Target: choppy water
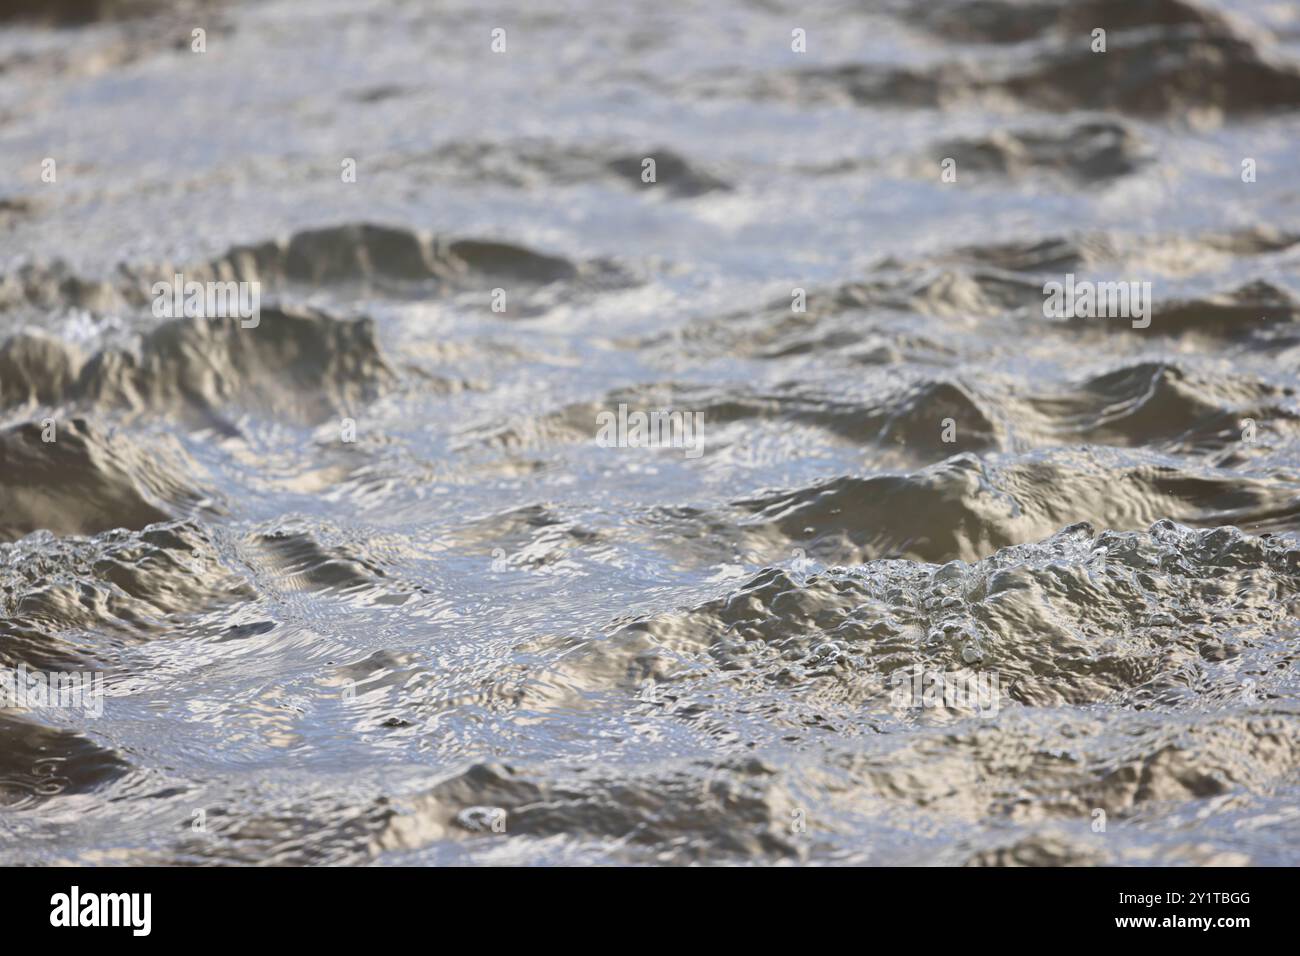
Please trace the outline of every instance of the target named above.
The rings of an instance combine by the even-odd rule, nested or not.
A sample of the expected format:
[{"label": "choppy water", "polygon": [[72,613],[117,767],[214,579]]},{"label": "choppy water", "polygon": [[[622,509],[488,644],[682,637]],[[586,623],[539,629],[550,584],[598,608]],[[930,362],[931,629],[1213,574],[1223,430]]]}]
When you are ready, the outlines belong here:
[{"label": "choppy water", "polygon": [[[884,0],[878,3],[259,3],[180,6],[65,0],[0,25],[0,665],[104,675],[103,710],[0,710],[0,861],[47,863],[714,863],[759,862],[1190,864],[1300,862],[1300,400],[1300,199],[1295,170],[1300,82],[1300,8],[1290,3],[1191,4],[1182,0]],[[261,322],[154,317],[149,285],[175,275],[261,282]],[[1152,282],[1152,320],[1044,318],[1043,284],[1066,277]],[[703,413],[703,450],[599,447],[596,416],[619,408]],[[934,675],[974,675],[994,697],[899,696]]]}]

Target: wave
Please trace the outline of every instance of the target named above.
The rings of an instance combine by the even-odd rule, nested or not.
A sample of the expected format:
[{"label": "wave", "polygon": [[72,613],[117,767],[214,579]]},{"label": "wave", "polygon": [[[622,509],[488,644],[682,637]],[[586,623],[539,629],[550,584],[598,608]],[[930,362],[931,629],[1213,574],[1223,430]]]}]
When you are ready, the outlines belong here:
[{"label": "wave", "polygon": [[1083,521],[1117,530],[1137,529],[1163,517],[1202,525],[1226,523],[1260,529],[1295,530],[1300,512],[1300,485],[1293,476],[1247,476],[1206,467],[1197,470],[1151,452],[1083,447],[1054,449],[1023,455],[957,456],[913,474],[837,478],[808,487],[738,500],[736,505],[752,514],[741,527],[766,533],[774,531],[830,560],[849,561],[895,555],[928,561],[975,560],[998,549],[1043,537],[1057,528]]},{"label": "wave", "polygon": [[[1288,112],[1300,105],[1300,69],[1265,52],[1256,36],[1243,33],[1230,20],[1197,6],[1175,0],[1151,0],[1130,4],[1112,2],[1017,4],[978,1],[972,4],[918,5],[920,23],[927,29],[965,34],[960,38],[1018,43],[1016,56],[974,58],[951,61],[940,67],[906,67],[852,62],[774,74],[714,76],[692,82],[699,92],[743,95],[798,104],[834,102],[890,108],[949,108],[978,99],[994,102],[1001,98],[1044,111],[1077,110],[1114,112],[1141,117],[1183,119],[1191,111],[1207,111],[1231,119],[1269,112]],[[1091,50],[1091,30],[1104,23],[1107,29],[1105,52]]]}]

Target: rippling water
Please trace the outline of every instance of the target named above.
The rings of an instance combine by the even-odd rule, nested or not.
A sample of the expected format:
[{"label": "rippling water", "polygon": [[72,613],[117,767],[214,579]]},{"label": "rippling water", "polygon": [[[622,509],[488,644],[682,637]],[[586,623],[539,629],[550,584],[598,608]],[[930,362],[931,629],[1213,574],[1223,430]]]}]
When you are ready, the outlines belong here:
[{"label": "rippling water", "polygon": [[[9,5],[0,48],[0,666],[103,675],[102,708],[0,709],[0,860],[27,863],[455,863],[1294,864],[1300,861],[1300,400],[1300,197],[1294,172],[1300,102],[1300,7],[1171,0],[882,0],[876,3],[220,3],[60,2]],[[175,276],[260,283],[260,320],[158,317],[152,284]],[[1150,282],[1150,319],[1045,317],[1044,283]],[[695,447],[607,447],[597,423],[620,408],[703,416]]]}]

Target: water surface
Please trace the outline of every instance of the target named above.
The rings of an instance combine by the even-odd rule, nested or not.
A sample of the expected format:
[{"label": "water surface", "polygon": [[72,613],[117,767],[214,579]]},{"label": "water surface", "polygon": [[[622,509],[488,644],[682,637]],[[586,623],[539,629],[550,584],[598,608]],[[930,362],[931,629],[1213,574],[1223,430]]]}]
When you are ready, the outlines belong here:
[{"label": "water surface", "polygon": [[[104,675],[104,712],[0,710],[0,860],[11,863],[449,863],[1294,864],[1300,860],[1300,635],[1299,195],[1293,174],[1300,102],[1300,21],[1294,4],[1157,2],[599,3],[68,3],[2,24],[0,29],[0,665]],[[261,283],[261,323],[155,316],[149,286],[176,275]],[[1045,318],[1043,285],[1066,278],[1151,282],[1152,321]],[[703,450],[599,446],[598,416],[622,406],[703,413]],[[995,704],[899,698],[900,676],[964,673],[996,680]]]}]

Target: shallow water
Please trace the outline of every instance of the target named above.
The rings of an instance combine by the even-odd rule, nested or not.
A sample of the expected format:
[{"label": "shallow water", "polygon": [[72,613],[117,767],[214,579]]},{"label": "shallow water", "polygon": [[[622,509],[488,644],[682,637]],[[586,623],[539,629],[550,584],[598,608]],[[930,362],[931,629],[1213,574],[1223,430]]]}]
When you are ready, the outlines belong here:
[{"label": "shallow water", "polygon": [[[0,28],[0,284],[0,665],[103,674],[103,709],[0,709],[0,861],[11,863],[453,863],[1294,864],[1300,861],[1300,400],[1300,196],[1292,174],[1300,103],[1300,9],[1288,3],[1034,2],[522,4],[345,2],[156,5],[66,1]],[[261,321],[156,317],[149,286],[175,275],[260,282]],[[1045,318],[1043,284],[1079,280],[1151,282],[1150,326],[1119,318]],[[597,417],[620,408],[702,413],[702,449],[600,446]],[[975,695],[912,693],[973,676]],[[1107,28],[1107,53],[1089,50],[1093,28]]]}]

